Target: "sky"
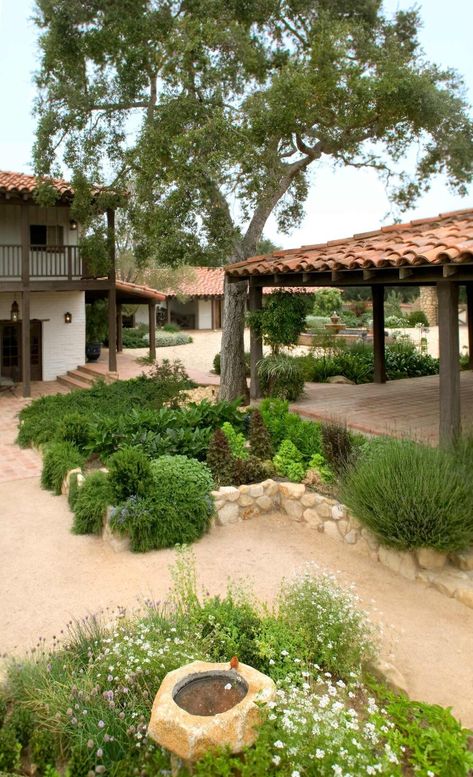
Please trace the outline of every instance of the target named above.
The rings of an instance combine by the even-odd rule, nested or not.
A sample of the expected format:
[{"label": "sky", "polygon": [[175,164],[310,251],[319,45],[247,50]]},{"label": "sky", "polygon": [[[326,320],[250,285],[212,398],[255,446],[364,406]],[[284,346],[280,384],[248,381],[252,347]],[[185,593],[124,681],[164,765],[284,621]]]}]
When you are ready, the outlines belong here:
[{"label": "sky", "polygon": [[[313,173],[313,185],[305,207],[306,215],[302,223],[288,235],[279,234],[274,218],[268,222],[265,233],[280,247],[294,247],[343,237],[392,223],[393,217],[383,186],[373,171],[346,168],[334,170],[323,164]],[[32,77],[37,64],[36,29],[32,19],[34,0],[0,0],[0,103],[2,107],[0,126],[0,169],[31,173],[31,150],[34,138],[35,122],[32,113],[35,90]],[[389,14],[398,9],[410,8],[414,3],[419,9],[424,26],[419,30],[419,39],[428,59],[444,67],[452,67],[462,74],[467,88],[469,101],[473,104],[473,64],[471,34],[473,27],[473,0],[421,0],[415,3],[408,0],[385,0],[384,9]],[[440,177],[433,182],[429,192],[420,198],[415,207],[402,215],[402,220],[432,216],[442,212],[473,206],[473,185],[467,197],[462,198],[449,189],[446,179]]]}]

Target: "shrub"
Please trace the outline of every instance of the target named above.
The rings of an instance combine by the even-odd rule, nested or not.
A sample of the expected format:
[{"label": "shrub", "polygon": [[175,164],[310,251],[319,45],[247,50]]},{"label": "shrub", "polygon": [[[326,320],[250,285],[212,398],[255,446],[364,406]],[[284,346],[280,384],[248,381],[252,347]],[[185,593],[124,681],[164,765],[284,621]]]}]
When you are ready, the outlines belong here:
[{"label": "shrub", "polygon": [[162,331],[170,333],[176,333],[180,331],[180,327],[176,324],[172,323],[167,323],[162,326]]},{"label": "shrub", "polygon": [[302,462],[303,460],[302,454],[290,440],[284,440],[281,444],[273,460],[274,465],[278,474],[296,482],[300,482],[304,477],[306,469]]},{"label": "shrub", "polygon": [[261,413],[257,408],[251,414],[249,428],[249,442],[252,455],[263,460],[271,460],[273,453],[273,447],[270,434],[266,426]]},{"label": "shrub", "polygon": [[22,746],[26,747],[28,744],[35,727],[35,720],[31,710],[24,706],[15,705],[12,710],[11,714],[8,721],[8,725],[14,729],[16,738]]},{"label": "shrub", "polygon": [[249,314],[247,318],[250,327],[262,335],[264,342],[270,345],[273,354],[277,354],[282,346],[290,346],[296,344],[300,334],[304,329],[306,316],[309,312],[312,304],[312,295],[305,299],[305,295],[295,293],[288,291],[276,291],[269,298],[262,309]]},{"label": "shrub", "polygon": [[141,324],[137,327],[133,328],[122,328],[122,343],[124,348],[142,348],[146,346],[146,343],[144,338],[147,333],[148,335],[148,328],[145,324]]},{"label": "shrub", "polygon": [[343,473],[351,462],[354,454],[352,436],[346,426],[334,422],[322,424],[321,430],[323,454],[332,469],[338,474]]},{"label": "shrub", "polygon": [[180,456],[164,456],[152,462],[154,485],[153,490],[145,497],[131,496],[125,503],[114,510],[110,521],[112,528],[122,533],[129,533],[132,550],[141,552],[149,550],[170,547],[176,544],[187,544],[196,540],[207,530],[214,507],[210,492],[214,485],[211,473],[207,466],[195,460]]},{"label": "shrub", "polygon": [[391,440],[371,443],[343,480],[341,497],[360,521],[376,534],[382,543],[402,550],[423,547],[444,551],[453,551],[468,548],[473,542],[473,484],[458,465],[454,453],[445,449],[432,448],[414,443]]},{"label": "shrub", "polygon": [[424,311],[420,310],[416,310],[409,313],[407,317],[409,324],[409,326],[414,327],[419,324],[427,328],[429,325],[428,319]]},{"label": "shrub", "polygon": [[75,505],[79,490],[78,480],[77,473],[73,473],[69,481],[68,499],[68,503],[70,508],[73,513],[74,511]]},{"label": "shrub", "polygon": [[33,763],[35,763],[40,773],[44,773],[45,769],[50,765],[55,763],[57,755],[57,744],[52,732],[42,728],[35,728],[32,734],[30,742],[31,756]]},{"label": "shrub", "polygon": [[0,729],[0,773],[7,772],[16,772],[19,767],[20,763],[21,744],[17,741],[14,729],[10,726],[6,725]]},{"label": "shrub", "polygon": [[231,453],[236,458],[245,459],[249,456],[248,450],[246,447],[246,441],[244,435],[240,432],[235,431],[234,427],[229,422],[225,422],[222,427],[223,432],[227,438]]},{"label": "shrub", "polygon": [[[168,347],[182,345],[191,343],[193,341],[191,336],[183,332],[176,332],[176,333],[161,331],[157,330],[155,337],[156,347]],[[149,342],[149,338],[146,336],[144,341]]]},{"label": "shrub", "polygon": [[41,478],[41,484],[43,488],[51,490],[58,495],[61,493],[61,487],[65,476],[69,470],[82,466],[84,462],[84,457],[76,447],[71,442],[52,442],[46,449],[43,456],[43,464]]},{"label": "shrub", "polygon": [[262,392],[266,396],[295,401],[301,396],[304,386],[304,373],[297,359],[285,354],[273,354],[262,359],[258,364],[258,375]]},{"label": "shrub", "polygon": [[342,293],[337,289],[325,288],[317,291],[314,295],[314,303],[313,312],[315,316],[324,316],[329,317],[333,312],[340,313],[342,306]]},{"label": "shrub", "polygon": [[157,387],[159,391],[159,403],[162,404],[174,400],[180,391],[194,387],[194,385],[186,373],[184,365],[178,359],[172,362],[167,359],[163,359],[160,364],[156,363],[152,370],[148,373],[148,377]]},{"label": "shrub", "polygon": [[213,434],[208,446],[206,462],[211,472],[217,486],[223,486],[232,484],[235,468],[235,461],[231,451],[230,445],[227,437],[221,429],[217,429]]},{"label": "shrub", "polygon": [[[217,353],[214,357],[213,362],[213,370],[217,375],[221,375],[221,354]],[[244,355],[245,369],[245,373],[246,377],[250,377],[250,352],[245,352]]]},{"label": "shrub", "polygon": [[100,471],[88,475],[85,479],[83,484],[77,491],[73,504],[74,516],[72,530],[74,534],[93,534],[100,535],[103,528],[105,509],[112,503],[113,493],[108,474]]},{"label": "shrub", "polygon": [[112,455],[107,462],[109,473],[108,477],[112,498],[114,504],[120,503],[132,495],[145,496],[154,485],[150,461],[144,453],[138,448],[126,447]]},{"label": "shrub", "polygon": [[270,461],[264,461],[254,456],[250,455],[247,459],[236,459],[234,473],[231,484],[236,486],[251,483],[260,482],[274,476],[274,469]]},{"label": "shrub", "polygon": [[307,463],[313,454],[322,452],[321,433],[321,424],[305,420],[295,413],[290,413],[288,409],[288,402],[282,400],[267,398],[260,403],[259,408],[265,424],[270,434],[274,448],[278,448],[284,439],[291,440],[301,453]]},{"label": "shrub", "polygon": [[57,428],[57,439],[72,443],[80,452],[85,453],[89,440],[89,432],[88,419],[85,414],[77,413],[69,413],[64,415]]}]

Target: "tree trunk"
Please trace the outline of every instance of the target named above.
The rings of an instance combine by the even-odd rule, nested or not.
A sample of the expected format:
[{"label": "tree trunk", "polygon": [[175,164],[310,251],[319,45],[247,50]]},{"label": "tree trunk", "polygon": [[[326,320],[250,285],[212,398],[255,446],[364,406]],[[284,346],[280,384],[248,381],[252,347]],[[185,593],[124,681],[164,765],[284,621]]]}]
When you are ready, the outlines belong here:
[{"label": "tree trunk", "polygon": [[246,281],[239,283],[229,283],[225,277],[225,287],[221,350],[221,377],[219,398],[230,401],[239,397],[243,397],[245,402],[249,403],[249,392],[246,381],[244,355],[244,327],[248,286]]}]

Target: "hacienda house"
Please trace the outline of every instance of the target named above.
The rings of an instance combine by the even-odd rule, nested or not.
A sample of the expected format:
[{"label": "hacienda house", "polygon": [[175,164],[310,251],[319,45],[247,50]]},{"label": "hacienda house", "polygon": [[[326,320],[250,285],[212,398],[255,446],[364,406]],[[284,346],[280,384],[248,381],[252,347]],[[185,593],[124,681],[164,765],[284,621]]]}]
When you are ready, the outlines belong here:
[{"label": "hacienda house", "polygon": [[[225,272],[224,267],[189,267],[185,277],[175,288],[165,288],[160,290],[165,296],[165,301],[157,307],[158,324],[173,323],[185,329],[206,330],[222,329],[223,311],[224,283]],[[142,307],[138,307],[134,316],[133,325],[140,323],[148,323],[148,316],[146,310]],[[291,288],[287,290],[305,294],[314,292],[318,289]],[[275,292],[275,287],[263,288],[263,295],[269,295]]]},{"label": "hacienda house", "polygon": [[24,397],[30,396],[30,381],[53,380],[83,364],[85,360],[85,304],[100,299],[108,299],[109,371],[116,374],[117,326],[122,304],[148,304],[150,328],[150,350],[154,352],[154,325],[156,304],[164,300],[164,295],[142,286],[115,281],[114,209],[107,207],[106,214],[109,239],[109,267],[107,276],[98,278],[88,273],[79,246],[78,235],[80,227],[70,215],[74,194],[69,184],[62,180],[51,181],[58,195],[55,204],[47,207],[39,206],[34,199],[37,183],[34,176],[9,172],[0,172],[0,387],[22,382]]}]

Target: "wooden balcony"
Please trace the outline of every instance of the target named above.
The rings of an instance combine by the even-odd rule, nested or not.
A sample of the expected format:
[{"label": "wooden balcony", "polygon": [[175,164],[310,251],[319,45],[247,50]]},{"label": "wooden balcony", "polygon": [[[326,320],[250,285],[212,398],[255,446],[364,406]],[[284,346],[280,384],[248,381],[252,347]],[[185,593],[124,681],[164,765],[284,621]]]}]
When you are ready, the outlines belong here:
[{"label": "wooden balcony", "polygon": [[[28,253],[29,254],[28,277],[30,282],[41,281],[77,281],[84,277],[84,268],[78,245],[63,245],[61,246],[30,246]],[[22,245],[13,245],[0,244],[0,282],[11,281],[20,281],[25,278],[22,272]]]}]

